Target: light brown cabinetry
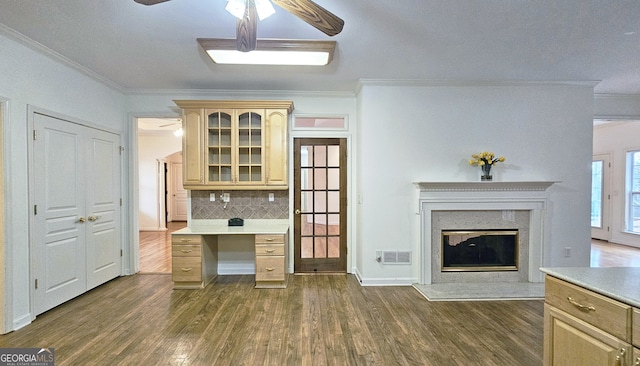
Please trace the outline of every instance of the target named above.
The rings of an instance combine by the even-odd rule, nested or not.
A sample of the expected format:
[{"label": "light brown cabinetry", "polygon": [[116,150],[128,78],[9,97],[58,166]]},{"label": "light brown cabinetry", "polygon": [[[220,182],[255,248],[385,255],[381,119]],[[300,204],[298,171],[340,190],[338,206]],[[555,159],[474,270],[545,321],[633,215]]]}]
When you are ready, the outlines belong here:
[{"label": "light brown cabinetry", "polygon": [[287,279],[285,267],[286,263],[286,251],[285,249],[286,235],[272,235],[256,235],[255,238],[256,283],[255,288],[285,288]]},{"label": "light brown cabinetry", "polygon": [[203,288],[217,276],[218,264],[218,240],[220,235],[251,235],[254,242],[255,252],[255,288],[287,288],[287,277],[286,268],[287,258],[288,228],[277,233],[265,234],[248,233],[244,234],[227,234],[223,232],[206,234],[192,234],[172,233],[172,278],[174,285],[174,289],[196,289]]},{"label": "light brown cabinetry", "polygon": [[632,317],[633,319],[632,331],[633,333],[632,338],[634,347],[633,362],[633,366],[640,366],[640,309],[634,308]]},{"label": "light brown cabinetry", "polygon": [[228,189],[232,190],[253,189],[286,189],[288,185],[288,149],[287,145],[288,117],[293,108],[293,103],[288,101],[190,101],[174,101],[183,110],[184,130],[183,147],[184,189]]},{"label": "light brown cabinetry", "polygon": [[589,290],[547,275],[545,283],[546,292],[545,296],[544,333],[544,366],[601,365],[622,366],[631,364],[633,355],[632,338],[632,307],[626,304],[601,295]]},{"label": "light brown cabinetry", "polygon": [[206,238],[200,235],[173,235],[172,237],[172,278],[175,289],[186,289],[203,288],[208,283],[214,279],[217,273],[217,237]]}]

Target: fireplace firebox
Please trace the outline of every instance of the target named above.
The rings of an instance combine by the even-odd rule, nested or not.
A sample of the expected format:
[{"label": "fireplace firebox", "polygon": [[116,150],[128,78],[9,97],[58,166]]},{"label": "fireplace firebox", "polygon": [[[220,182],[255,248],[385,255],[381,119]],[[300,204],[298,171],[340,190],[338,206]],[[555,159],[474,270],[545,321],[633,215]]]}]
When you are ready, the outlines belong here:
[{"label": "fireplace firebox", "polygon": [[501,230],[442,230],[442,272],[469,272],[492,271],[518,271],[518,230]]}]

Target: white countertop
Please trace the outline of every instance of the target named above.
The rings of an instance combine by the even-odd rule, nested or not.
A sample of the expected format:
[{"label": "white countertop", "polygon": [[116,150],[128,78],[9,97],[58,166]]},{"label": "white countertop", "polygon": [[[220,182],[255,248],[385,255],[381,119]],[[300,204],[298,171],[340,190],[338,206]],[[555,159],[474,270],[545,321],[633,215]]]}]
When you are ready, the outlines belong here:
[{"label": "white countertop", "polygon": [[547,274],[588,289],[603,295],[617,300],[635,307],[640,308],[640,267],[615,267],[601,268],[579,267],[564,267],[562,268],[541,268],[540,270]]},{"label": "white countertop", "polygon": [[175,231],[171,234],[209,235],[216,235],[269,234],[285,234],[289,228],[289,220],[267,219],[261,220],[253,219],[244,220],[244,226],[228,226],[228,220],[193,220],[188,227]]}]

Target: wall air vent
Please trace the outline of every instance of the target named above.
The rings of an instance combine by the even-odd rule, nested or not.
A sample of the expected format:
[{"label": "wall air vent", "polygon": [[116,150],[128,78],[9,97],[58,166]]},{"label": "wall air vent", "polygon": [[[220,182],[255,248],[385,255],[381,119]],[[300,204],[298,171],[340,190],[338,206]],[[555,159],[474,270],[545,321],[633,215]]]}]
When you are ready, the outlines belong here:
[{"label": "wall air vent", "polygon": [[403,251],[393,250],[391,251],[377,251],[376,256],[377,261],[383,264],[411,264],[412,252],[410,251]]}]

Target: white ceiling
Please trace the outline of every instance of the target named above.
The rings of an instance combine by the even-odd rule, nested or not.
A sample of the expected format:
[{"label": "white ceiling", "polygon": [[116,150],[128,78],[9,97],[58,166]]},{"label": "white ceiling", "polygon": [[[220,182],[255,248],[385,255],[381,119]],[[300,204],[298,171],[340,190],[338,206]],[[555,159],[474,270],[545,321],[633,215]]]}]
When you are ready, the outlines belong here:
[{"label": "white ceiling", "polygon": [[595,93],[640,94],[640,0],[350,0],[314,0],[346,21],[343,32],[331,38],[278,7],[276,14],[258,24],[258,38],[335,39],[338,43],[334,61],[326,67],[280,67],[216,65],[197,47],[196,38],[235,38],[235,18],[225,11],[226,0],[175,0],[152,6],[139,5],[132,0],[0,0],[0,31],[19,39],[24,36],[126,91],[175,89],[330,91],[355,91],[358,79],[410,79],[469,82],[480,81],[601,81],[595,88]]}]

